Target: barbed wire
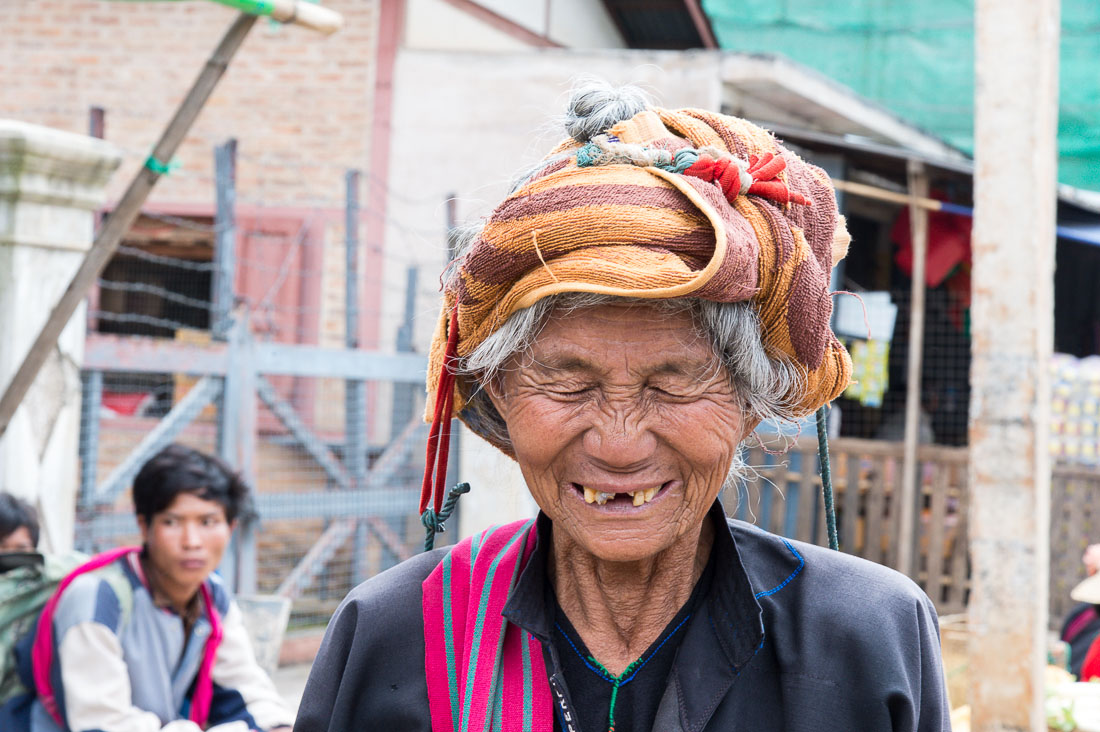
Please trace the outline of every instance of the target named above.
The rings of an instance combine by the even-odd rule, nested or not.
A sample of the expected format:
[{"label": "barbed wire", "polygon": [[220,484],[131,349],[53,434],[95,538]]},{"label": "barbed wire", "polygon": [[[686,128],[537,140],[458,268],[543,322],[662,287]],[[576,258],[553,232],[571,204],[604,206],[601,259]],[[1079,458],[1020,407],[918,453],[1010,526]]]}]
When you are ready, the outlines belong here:
[{"label": "barbed wire", "polygon": [[187,229],[197,231],[203,233],[216,235],[227,228],[226,225],[209,224],[205,224],[193,220],[193,219],[142,210],[141,217],[152,219]]},{"label": "barbed wire", "polygon": [[158,296],[168,301],[189,307],[205,310],[209,310],[213,307],[209,300],[201,300],[187,296],[160,286],[142,282],[124,281],[99,279],[98,284],[100,288],[119,291],[140,293]]},{"label": "barbed wire", "polygon": [[291,257],[301,246],[306,234],[311,228],[316,216],[315,212],[301,225],[293,242],[288,247],[281,263],[275,280],[261,299],[259,303],[260,308],[271,305],[271,298],[282,286],[288,274]]},{"label": "barbed wire", "polygon": [[[236,155],[238,166],[238,184],[241,178],[239,174],[242,163],[250,163],[267,168],[277,168],[281,170],[328,170],[342,173],[352,170],[358,170],[362,181],[381,188],[387,199],[410,205],[432,204],[437,202],[437,196],[429,195],[417,196],[393,189],[388,180],[369,169],[333,161],[314,161],[304,162],[299,158],[266,153],[254,154],[238,146]],[[216,173],[211,162],[210,167],[201,171],[181,166],[173,169],[169,176],[194,180],[203,179],[216,180]],[[144,163],[149,154],[149,150],[140,150],[136,148],[121,146],[116,142],[110,142],[126,158],[133,162]],[[343,179],[333,185],[343,185]],[[341,198],[338,207],[342,207],[344,202]],[[261,189],[265,182],[261,178]]]},{"label": "barbed wire", "polygon": [[193,271],[212,272],[217,268],[213,262],[197,262],[190,260],[153,254],[142,249],[126,245],[120,245],[116,253],[153,263],[176,267],[182,269]]},{"label": "barbed wire", "polygon": [[120,323],[127,323],[144,325],[172,330],[194,330],[195,326],[176,321],[138,313],[121,313],[99,310],[92,310],[90,316],[103,320]]}]

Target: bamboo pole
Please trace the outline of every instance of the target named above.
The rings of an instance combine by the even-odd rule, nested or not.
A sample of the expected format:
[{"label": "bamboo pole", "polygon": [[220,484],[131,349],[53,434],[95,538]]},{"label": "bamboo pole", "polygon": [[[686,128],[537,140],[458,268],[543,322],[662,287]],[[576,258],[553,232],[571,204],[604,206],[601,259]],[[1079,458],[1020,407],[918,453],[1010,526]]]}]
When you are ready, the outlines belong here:
[{"label": "bamboo pole", "polygon": [[907,193],[900,193],[876,186],[842,180],[834,179],[831,182],[836,189],[856,196],[874,199],[922,209],[932,211],[939,211],[943,209],[943,202],[923,196],[914,196],[911,191]]},{"label": "bamboo pole", "polygon": [[147,164],[138,171],[115,208],[106,218],[85,258],[56,305],[0,399],[0,437],[4,434],[14,414],[69,320],[117,249],[122,238],[140,212],[141,208],[161,174],[155,170],[170,161],[227,68],[232,58],[257,20],[256,16],[242,13],[231,24],[157,142]]},{"label": "bamboo pole", "polygon": [[926,170],[920,162],[910,161],[908,167],[910,228],[913,254],[908,347],[903,467],[899,507],[899,534],[897,538],[897,570],[911,576],[915,525],[916,502],[918,491],[919,466],[917,456],[920,429],[922,366],[925,306],[925,275],[928,239],[928,211],[916,202],[921,199],[927,199],[929,184]]},{"label": "bamboo pole", "polygon": [[212,0],[217,3],[251,15],[267,16],[285,24],[300,25],[327,35],[337,32],[343,25],[343,18],[339,13],[307,0]]}]

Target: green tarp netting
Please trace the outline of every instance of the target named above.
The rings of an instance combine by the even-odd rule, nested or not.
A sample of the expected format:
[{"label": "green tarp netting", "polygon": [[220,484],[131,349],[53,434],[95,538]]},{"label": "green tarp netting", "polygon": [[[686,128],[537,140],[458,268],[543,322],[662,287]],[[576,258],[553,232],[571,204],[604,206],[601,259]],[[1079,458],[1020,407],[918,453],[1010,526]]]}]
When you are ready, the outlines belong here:
[{"label": "green tarp netting", "polygon": [[[973,152],[974,44],[974,0],[702,0],[722,49],[783,55],[831,77],[910,122],[967,151]],[[1062,0],[1059,132],[1059,181],[1079,187],[1100,191],[1100,0]]]}]

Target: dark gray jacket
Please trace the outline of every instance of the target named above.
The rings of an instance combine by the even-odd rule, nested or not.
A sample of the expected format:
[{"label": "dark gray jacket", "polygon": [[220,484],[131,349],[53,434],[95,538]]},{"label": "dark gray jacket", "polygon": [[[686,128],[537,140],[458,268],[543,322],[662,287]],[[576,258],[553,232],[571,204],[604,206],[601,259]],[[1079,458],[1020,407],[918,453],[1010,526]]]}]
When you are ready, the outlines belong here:
[{"label": "dark gray jacket", "polygon": [[[938,732],[951,729],[940,656],[937,619],[932,602],[913,582],[893,570],[847,555],[776,536],[732,519],[715,537],[715,577],[703,607],[689,621],[654,724],[655,732],[779,731]],[[348,732],[360,730],[427,732],[431,729],[425,679],[421,584],[447,551],[440,549],[416,557],[365,582],[350,594],[332,619],[303,696],[295,732]],[[551,687],[569,702],[551,635],[554,609],[547,606],[545,564],[550,522],[540,516],[538,544],[503,613],[542,641]],[[558,715],[558,729],[577,728]]]}]

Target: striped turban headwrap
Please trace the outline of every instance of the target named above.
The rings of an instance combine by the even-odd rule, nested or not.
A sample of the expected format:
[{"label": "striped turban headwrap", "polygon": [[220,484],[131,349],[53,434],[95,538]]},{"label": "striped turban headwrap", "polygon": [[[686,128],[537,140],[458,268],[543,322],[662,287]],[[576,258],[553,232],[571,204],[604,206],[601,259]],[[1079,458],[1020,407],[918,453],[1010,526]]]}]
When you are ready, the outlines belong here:
[{"label": "striped turban headwrap", "polygon": [[848,236],[827,174],[781,146],[769,132],[745,120],[696,109],[668,110],[650,107],[585,142],[566,140],[547,159],[548,163],[498,205],[449,278],[429,360],[427,413],[438,445],[452,412],[460,417],[473,385],[445,368],[453,358],[467,356],[514,313],[550,295],[572,291],[654,299],[694,297],[727,303],[751,301],[758,312],[765,349],[800,366],[806,375],[798,392],[787,395],[794,415],[804,416],[840,395],[850,382],[851,358],[829,328],[832,306],[828,288],[831,268],[846,254]]}]

